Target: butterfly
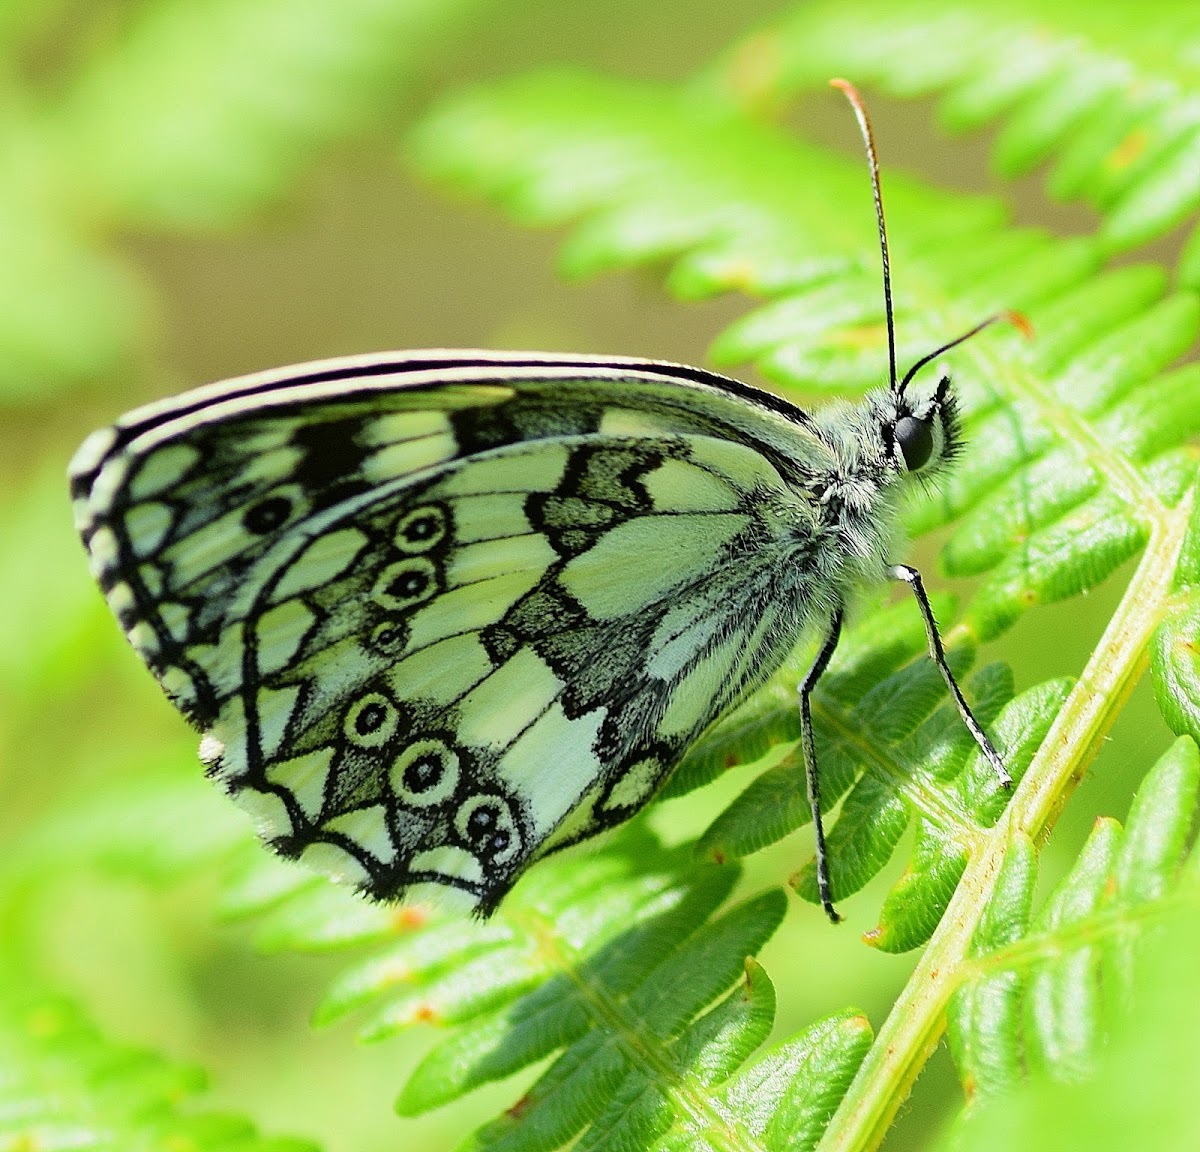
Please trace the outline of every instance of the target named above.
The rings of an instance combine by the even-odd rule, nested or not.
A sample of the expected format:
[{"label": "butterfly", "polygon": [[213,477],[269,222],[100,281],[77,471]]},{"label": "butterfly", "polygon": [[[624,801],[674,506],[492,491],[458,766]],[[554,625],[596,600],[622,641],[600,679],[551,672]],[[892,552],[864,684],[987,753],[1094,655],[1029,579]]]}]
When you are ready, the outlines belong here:
[{"label": "butterfly", "polygon": [[[891,577],[911,584],[928,625],[931,650],[973,735],[1003,780],[1007,774],[952,678],[918,573],[890,562],[900,493],[913,475],[936,483],[962,443],[950,378],[922,388],[912,382],[919,368],[999,316],[937,350],[897,382],[888,288],[891,386],[808,414],[780,397],[699,368],[636,358],[440,350],[346,357],[244,376],[136,410],[86,439],[69,466],[75,515],[96,578],[129,641],[183,715],[203,733],[199,755],[274,850],[386,900],[433,887],[457,890],[482,914],[490,913],[534,860],[622,823],[643,806],[700,734],[765,680],[809,633],[821,634],[820,654],[800,688],[803,751],[817,832],[820,898],[833,918],[808,699],[836,646],[845,607],[863,585]],[[869,128],[864,127],[875,190],[879,184]]]}]

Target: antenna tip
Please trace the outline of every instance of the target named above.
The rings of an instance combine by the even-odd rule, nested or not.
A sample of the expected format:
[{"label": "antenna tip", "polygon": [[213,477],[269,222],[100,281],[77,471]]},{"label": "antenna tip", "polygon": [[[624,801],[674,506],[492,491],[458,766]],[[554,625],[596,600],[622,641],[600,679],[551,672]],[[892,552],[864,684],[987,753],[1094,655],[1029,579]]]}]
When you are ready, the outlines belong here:
[{"label": "antenna tip", "polygon": [[857,107],[862,107],[862,99],[856,87],[849,81],[843,78],[837,77],[829,79],[829,85],[842,91],[852,103]]},{"label": "antenna tip", "polygon": [[1019,331],[1025,339],[1032,340],[1035,335],[1034,329],[1028,318],[1021,312],[1014,310],[1005,310],[999,315]]}]

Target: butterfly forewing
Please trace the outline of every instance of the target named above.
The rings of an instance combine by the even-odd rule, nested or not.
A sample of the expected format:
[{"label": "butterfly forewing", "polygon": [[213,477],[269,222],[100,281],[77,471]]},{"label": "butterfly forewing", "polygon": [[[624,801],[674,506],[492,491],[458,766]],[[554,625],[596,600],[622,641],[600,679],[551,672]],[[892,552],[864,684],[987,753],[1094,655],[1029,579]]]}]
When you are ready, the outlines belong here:
[{"label": "butterfly forewing", "polygon": [[779,664],[804,623],[795,561],[819,529],[802,489],[807,469],[828,451],[797,410],[729,380],[653,361],[419,353],[327,363],[232,382],[134,413],[85,444],[73,465],[77,517],[98,578],[131,641],[182,710],[205,732],[202,754],[275,848],[387,897],[426,881],[462,889],[484,910],[494,907],[531,859],[619,822],[642,805],[698,732]]}]

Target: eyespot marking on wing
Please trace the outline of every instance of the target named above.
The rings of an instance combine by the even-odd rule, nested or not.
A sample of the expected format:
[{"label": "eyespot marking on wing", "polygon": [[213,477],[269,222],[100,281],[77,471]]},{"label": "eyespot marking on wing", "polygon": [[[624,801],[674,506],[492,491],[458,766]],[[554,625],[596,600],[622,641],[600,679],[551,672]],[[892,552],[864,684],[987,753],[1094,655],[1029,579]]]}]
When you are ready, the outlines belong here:
[{"label": "eyespot marking on wing", "polygon": [[484,794],[470,797],[460,807],[454,816],[454,827],[459,836],[470,846],[473,854],[494,865],[502,865],[515,858],[521,849],[521,840],[516,821],[505,798],[497,795]]},{"label": "eyespot marking on wing", "polygon": [[342,728],[344,735],[352,746],[367,749],[383,748],[394,736],[400,724],[400,713],[391,698],[378,691],[362,694],[352,702],[343,719]]},{"label": "eyespot marking on wing", "polygon": [[390,612],[403,612],[433,598],[439,590],[439,567],[426,557],[414,556],[393,563],[384,568],[377,580],[371,594],[373,600],[383,609]]},{"label": "eyespot marking on wing", "polygon": [[416,808],[427,808],[443,804],[453,796],[460,780],[461,761],[457,752],[440,739],[429,738],[418,740],[404,748],[393,760],[389,773],[392,791],[401,803]]},{"label": "eyespot marking on wing", "polygon": [[403,516],[397,525],[394,537],[395,546],[403,552],[414,553],[426,552],[440,544],[447,537],[448,529],[446,511],[441,505],[425,505],[414,509]]},{"label": "eyespot marking on wing", "polygon": [[[738,454],[732,478],[703,430],[722,427],[720,410],[657,379],[639,408],[641,381],[600,375],[483,386],[434,381],[409,390],[406,374],[334,381],[284,396],[299,379],[149,414],[127,452],[96,448],[92,467],[104,472],[85,508],[89,530],[109,531],[92,546],[107,585],[130,584],[134,603],[115,597],[124,623],[148,660],[151,643],[161,645],[153,666],[196,724],[206,727],[210,769],[253,808],[276,847],[387,899],[429,880],[457,889],[490,911],[532,858],[616,822],[645,800],[679,749],[658,752],[657,723],[671,691],[749,601],[742,589],[767,562],[762,534],[739,532],[761,519],[746,477],[779,474]],[[710,685],[693,710],[699,726],[741,685]],[[684,574],[676,582],[677,546],[684,546]],[[689,611],[665,620],[681,598]],[[754,424],[739,414],[734,435]],[[130,500],[138,479],[149,495]]]}]

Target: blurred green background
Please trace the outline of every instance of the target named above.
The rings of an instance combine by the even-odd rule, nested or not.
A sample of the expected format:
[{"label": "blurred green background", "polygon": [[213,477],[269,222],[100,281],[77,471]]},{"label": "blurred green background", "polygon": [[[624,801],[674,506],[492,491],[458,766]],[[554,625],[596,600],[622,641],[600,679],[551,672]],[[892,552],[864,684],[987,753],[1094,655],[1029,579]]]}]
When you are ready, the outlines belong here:
[{"label": "blurred green background", "polygon": [[[223,72],[204,59],[218,48],[258,52],[235,3],[137,3],[127,0],[7,0],[0,25],[0,379],[0,853],[22,842],[50,809],[154,770],[199,775],[192,736],[125,645],[92,584],[71,524],[63,471],[82,436],[136,404],[213,379],[309,358],[417,346],[523,347],[649,355],[703,364],[708,341],[747,305],[736,297],[688,306],[672,303],[650,275],[567,285],[554,275],[555,236],[519,231],[485,208],[451,202],[406,174],[399,147],[406,127],[438,91],[556,61],[656,79],[683,78],[779,4],[712,0],[527,0],[357,5],[377,25],[374,63],[351,69],[352,46],[326,43],[328,69],[346,68],[345,108],[309,110],[295,92],[256,89],[252,70]],[[79,996],[106,1032],[210,1069],[213,1104],[250,1113],[266,1131],[310,1135],[332,1151],[444,1148],[520,1094],[506,1083],[420,1121],[395,1118],[390,1101],[433,1035],[427,1028],[366,1049],[345,1028],[311,1034],[305,1018],[339,959],[256,954],[249,930],[216,921],[217,878],[195,878],[156,890],[97,871],[63,868],[37,926],[36,943],[48,982]],[[788,1034],[818,1015],[856,1002],[878,1025],[915,959],[876,954],[859,941],[893,875],[888,873],[844,907],[850,922],[834,932],[815,909],[799,903],[761,958],[781,994],[777,1033]],[[871,103],[884,160],[958,189],[995,191],[1012,201],[1018,220],[1069,233],[1091,229],[1086,210],[1046,204],[1035,180],[1001,184],[987,174],[984,139],[944,140],[931,131],[928,104]],[[1133,784],[1170,738],[1143,684],[1050,841],[1045,884],[1070,860],[1097,812],[1123,817]],[[1087,597],[1034,612],[983,656],[1013,663],[1018,689],[1082,667],[1120,594],[1124,571]],[[236,124],[240,105],[328,125],[279,144],[263,177],[250,154],[224,183],[204,169],[223,142],[203,113],[224,102]],[[958,1105],[958,1088],[944,1054],[932,1063],[886,1146],[922,1148]],[[660,807],[653,820],[673,840],[698,830],[744,783],[744,776]],[[793,119],[796,129],[853,154],[859,139],[845,107],[832,98],[807,101]],[[811,851],[802,833],[749,861],[749,888],[785,879]],[[292,6],[297,39],[318,34],[336,4],[305,0]],[[178,171],[178,199],[158,202],[144,194],[161,171]],[[936,542],[925,540],[915,554],[936,585]],[[172,109],[187,110],[191,83],[199,112],[171,119]],[[161,88],[163,129],[147,104]],[[273,5],[254,1],[240,11],[261,10],[264,29]],[[228,45],[223,26],[250,38]],[[172,38],[172,19],[190,35]]]}]

